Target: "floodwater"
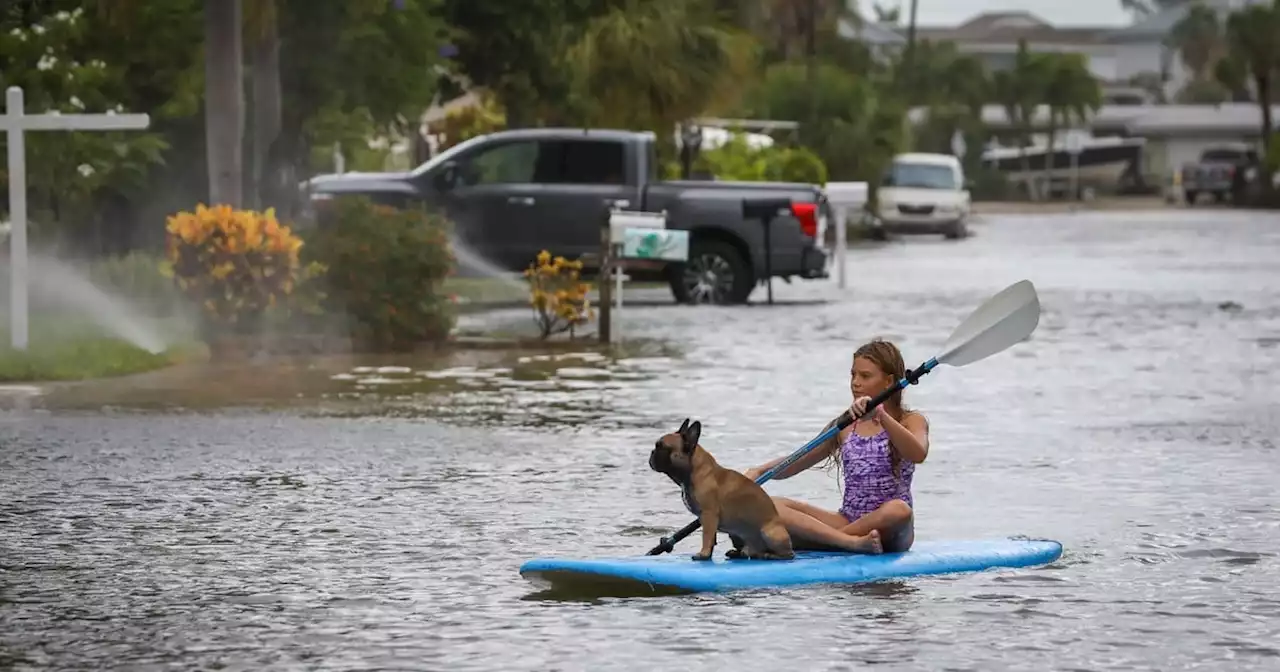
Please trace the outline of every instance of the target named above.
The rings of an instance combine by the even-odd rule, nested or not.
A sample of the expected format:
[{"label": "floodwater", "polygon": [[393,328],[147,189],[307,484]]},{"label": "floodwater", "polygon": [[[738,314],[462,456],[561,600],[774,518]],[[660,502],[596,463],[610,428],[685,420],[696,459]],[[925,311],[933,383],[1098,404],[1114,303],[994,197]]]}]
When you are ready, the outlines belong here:
[{"label": "floodwater", "polygon": [[[772,669],[1034,670],[1187,669],[1273,670],[1280,667],[1280,583],[1276,399],[1280,385],[1280,217],[1270,214],[1172,209],[1168,212],[987,218],[966,241],[915,238],[851,249],[847,290],[830,283],[776,284],[777,305],[730,308],[627,307],[623,334],[638,346],[617,358],[562,352],[429,373],[415,368],[353,371],[271,410],[131,409],[127,400],[105,411],[36,400],[0,415],[0,665],[9,669],[124,669],[721,670],[737,664]],[[933,451],[916,475],[917,538],[1049,537],[1065,544],[1064,558],[1046,567],[895,581],[873,586],[828,586],[667,597],[549,600],[535,595],[516,568],[535,555],[637,555],[689,519],[672,484],[645,464],[652,441],[688,416],[703,421],[703,444],[726,466],[745,468],[800,447],[847,404],[847,367],[852,348],[867,338],[886,335],[901,344],[912,366],[928,358],[966,314],[994,292],[1023,277],[1037,284],[1044,312],[1032,340],[964,369],[940,368],[908,391],[907,401],[931,418]],[[816,470],[766,488],[835,508],[839,500],[832,474]],[[525,311],[475,316],[495,324],[527,324]],[[686,539],[675,552],[692,554],[696,540]]]}]

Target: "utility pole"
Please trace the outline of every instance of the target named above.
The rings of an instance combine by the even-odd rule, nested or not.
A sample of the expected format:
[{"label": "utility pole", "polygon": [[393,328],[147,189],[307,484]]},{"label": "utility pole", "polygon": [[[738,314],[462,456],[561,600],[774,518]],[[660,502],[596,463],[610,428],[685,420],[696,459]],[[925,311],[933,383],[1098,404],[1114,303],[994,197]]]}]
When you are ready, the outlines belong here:
[{"label": "utility pole", "polygon": [[904,85],[913,81],[916,40],[916,33],[918,0],[911,0],[909,19],[907,31],[907,42],[905,49],[903,61],[902,84]]}]

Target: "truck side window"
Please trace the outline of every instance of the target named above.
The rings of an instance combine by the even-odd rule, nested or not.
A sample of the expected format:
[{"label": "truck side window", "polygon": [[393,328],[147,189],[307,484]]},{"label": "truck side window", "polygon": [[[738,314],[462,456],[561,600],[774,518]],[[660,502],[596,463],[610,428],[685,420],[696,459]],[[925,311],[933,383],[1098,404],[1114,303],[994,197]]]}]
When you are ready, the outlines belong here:
[{"label": "truck side window", "polygon": [[467,160],[463,173],[465,183],[469,185],[527,183],[532,183],[539,154],[539,144],[533,141],[523,141],[503,144],[482,150]]},{"label": "truck side window", "polygon": [[557,140],[542,142],[538,158],[534,181],[544,184],[612,185],[625,185],[625,146],[620,142],[597,140]]}]

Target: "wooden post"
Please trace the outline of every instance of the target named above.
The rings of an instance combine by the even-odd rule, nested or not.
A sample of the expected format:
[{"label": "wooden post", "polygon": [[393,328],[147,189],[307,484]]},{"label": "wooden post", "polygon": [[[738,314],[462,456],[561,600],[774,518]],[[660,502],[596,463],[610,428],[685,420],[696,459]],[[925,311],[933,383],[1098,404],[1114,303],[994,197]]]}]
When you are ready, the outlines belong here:
[{"label": "wooden post", "polygon": [[606,344],[611,343],[612,284],[610,280],[610,273],[612,266],[611,209],[607,204],[602,210],[602,215],[600,233],[600,258],[598,279],[599,295],[599,324],[598,333],[600,342]]}]

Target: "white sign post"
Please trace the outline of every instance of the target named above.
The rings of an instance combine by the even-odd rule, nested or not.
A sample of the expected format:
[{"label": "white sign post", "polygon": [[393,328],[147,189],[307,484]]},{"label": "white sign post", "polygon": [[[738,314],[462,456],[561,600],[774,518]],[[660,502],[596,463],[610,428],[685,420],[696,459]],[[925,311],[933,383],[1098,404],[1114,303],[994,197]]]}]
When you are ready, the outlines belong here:
[{"label": "white sign post", "polygon": [[850,212],[858,213],[865,207],[868,196],[868,184],[864,182],[828,182],[825,187],[828,200],[832,207],[835,223],[835,262],[837,269],[837,281],[839,289],[844,289],[846,285],[847,221]]},{"label": "white sign post", "polygon": [[16,350],[26,350],[28,343],[27,226],[25,135],[26,131],[129,130],[145,129],[149,127],[149,114],[69,114],[49,113],[26,115],[23,90],[15,86],[7,88],[5,114],[0,117],[0,127],[7,135],[11,232],[9,237],[10,251],[10,283],[11,287],[10,318],[12,348]]}]

